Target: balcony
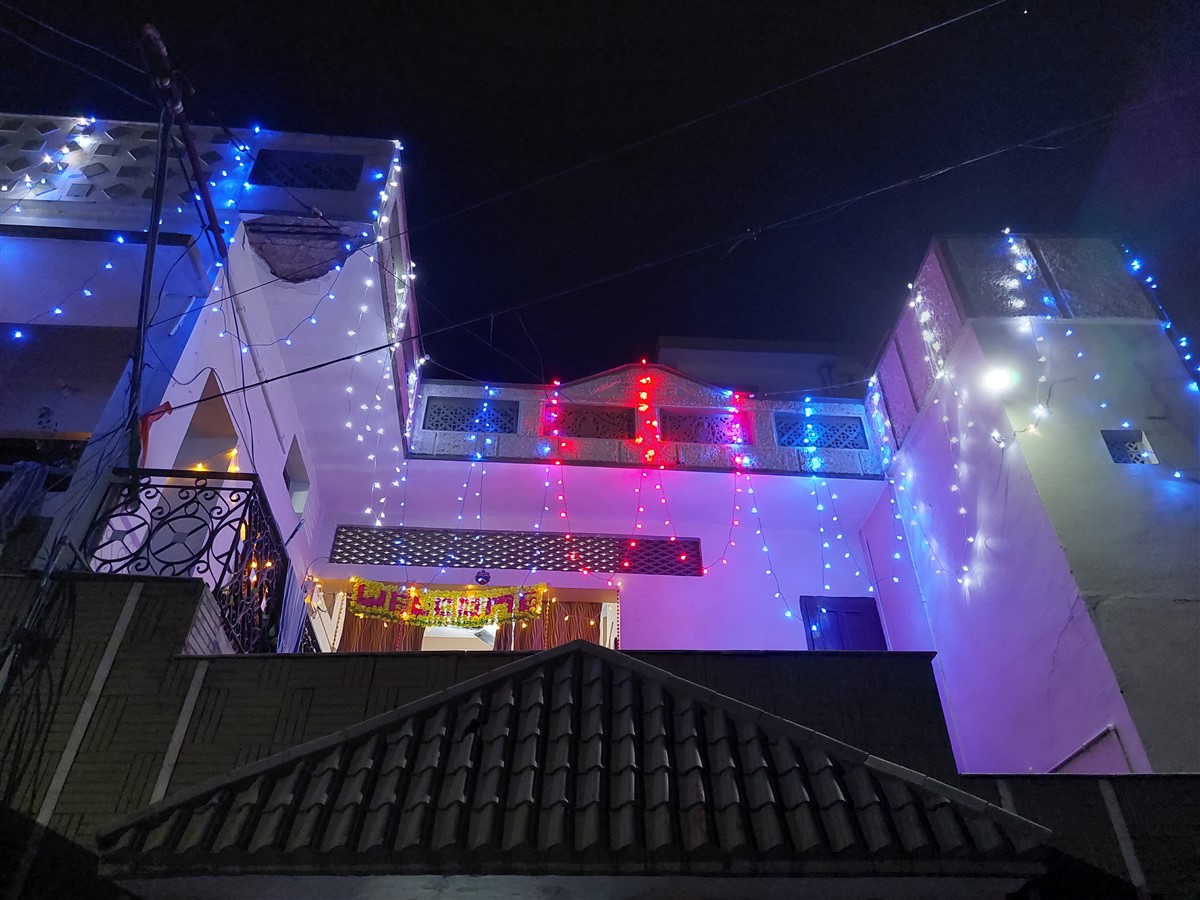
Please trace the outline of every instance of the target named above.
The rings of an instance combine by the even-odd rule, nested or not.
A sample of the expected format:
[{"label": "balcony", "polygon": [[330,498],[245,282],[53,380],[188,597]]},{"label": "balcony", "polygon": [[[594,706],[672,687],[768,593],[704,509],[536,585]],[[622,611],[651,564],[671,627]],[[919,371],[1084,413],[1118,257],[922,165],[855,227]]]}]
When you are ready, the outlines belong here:
[{"label": "balcony", "polygon": [[[94,573],[200,578],[214,596],[226,636],[237,653],[274,652],[289,574],[289,558],[257,476],[251,473],[226,473],[149,469],[116,469],[83,541],[83,553]],[[313,645],[309,626],[301,647]]]}]

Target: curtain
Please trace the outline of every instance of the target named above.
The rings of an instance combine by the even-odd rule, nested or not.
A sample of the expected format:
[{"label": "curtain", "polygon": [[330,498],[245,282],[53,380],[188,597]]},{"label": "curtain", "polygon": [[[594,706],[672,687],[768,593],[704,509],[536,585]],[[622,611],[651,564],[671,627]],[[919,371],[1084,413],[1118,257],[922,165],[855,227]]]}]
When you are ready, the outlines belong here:
[{"label": "curtain", "polygon": [[378,619],[347,614],[343,627],[341,639],[338,648],[338,652],[408,652],[420,650],[423,637],[424,627],[397,623],[387,623]]},{"label": "curtain", "polygon": [[293,571],[289,571],[284,588],[284,594],[277,639],[277,653],[294,653],[298,651],[300,640],[308,614],[307,606],[304,602],[304,592]]},{"label": "curtain", "polygon": [[388,630],[394,632],[392,650],[399,652],[413,652],[421,650],[425,626],[413,625],[405,623],[392,623]]},{"label": "curtain", "polygon": [[550,648],[576,640],[582,639],[594,643],[600,643],[600,627],[602,604],[591,602],[569,602],[559,601],[548,605],[548,612],[546,616],[546,628],[545,647]]},{"label": "curtain", "polygon": [[496,637],[492,649],[500,651],[532,651],[541,650],[546,647],[543,622],[541,619],[522,623],[512,622],[504,624],[497,629]]}]

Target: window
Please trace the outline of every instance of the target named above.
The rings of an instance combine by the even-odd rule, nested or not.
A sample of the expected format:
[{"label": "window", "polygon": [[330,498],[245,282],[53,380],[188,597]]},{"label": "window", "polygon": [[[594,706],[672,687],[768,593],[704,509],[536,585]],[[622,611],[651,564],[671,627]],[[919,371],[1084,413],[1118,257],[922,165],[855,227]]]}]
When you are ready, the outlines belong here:
[{"label": "window", "polygon": [[335,564],[445,567],[529,570],[535,567],[542,571],[616,573],[691,576],[702,575],[700,539],[649,537],[633,539],[623,536],[572,533],[570,540],[564,534],[548,532],[457,531],[448,529],[348,526],[337,527],[329,560]]},{"label": "window", "polygon": [[635,410],[629,407],[579,404],[567,402],[556,405],[547,405],[543,419],[543,434],[553,434],[557,428],[558,436],[580,438],[594,438],[618,440],[632,440],[635,436]]},{"label": "window", "polygon": [[426,430],[471,433],[493,433],[514,434],[518,433],[519,403],[515,401],[487,400],[468,397],[452,397],[434,396],[427,399],[423,426]]},{"label": "window", "polygon": [[283,474],[284,480],[290,495],[294,510],[298,514],[303,512],[310,489],[310,483],[307,471],[297,440],[293,437],[287,457]]},{"label": "window", "polygon": [[299,189],[315,189],[353,191],[357,189],[365,159],[361,155],[326,153],[273,149],[263,149],[259,152],[248,179],[251,184]]},{"label": "window", "polygon": [[872,597],[801,597],[801,607],[809,650],[886,651],[886,644],[875,601]]},{"label": "window", "polygon": [[1119,464],[1159,464],[1157,459],[1143,431],[1131,430],[1102,430],[1101,433],[1112,461]]},{"label": "window", "polygon": [[745,445],[751,443],[751,434],[738,414],[721,411],[705,410],[664,410],[661,415],[663,437],[668,441],[709,444]]},{"label": "window", "polygon": [[796,413],[776,413],[775,418],[776,441],[780,447],[864,450],[869,449],[863,421],[858,416],[807,416]]}]

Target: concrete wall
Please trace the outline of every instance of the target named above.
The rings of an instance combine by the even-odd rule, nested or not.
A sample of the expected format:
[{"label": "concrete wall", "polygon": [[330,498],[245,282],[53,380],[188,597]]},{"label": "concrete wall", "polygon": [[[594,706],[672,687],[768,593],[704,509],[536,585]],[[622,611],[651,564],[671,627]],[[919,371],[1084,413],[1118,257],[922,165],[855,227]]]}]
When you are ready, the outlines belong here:
[{"label": "concrete wall", "polygon": [[[988,367],[1010,367],[1022,377],[1003,397],[1005,413],[1040,498],[1113,668],[1155,772],[1200,771],[1200,533],[1200,397],[1159,323],[1142,320],[1072,320],[1038,321],[1028,327],[1020,321],[984,320],[973,323]],[[1145,432],[1159,464],[1115,464],[1101,436],[1101,430],[1126,428]],[[1026,430],[1038,402],[1048,410],[1033,430]]]},{"label": "concrete wall", "polygon": [[[1076,762],[1085,772],[1149,771],[1149,766],[1105,651],[1024,456],[1025,442],[999,445],[990,432],[1009,434],[1008,416],[999,399],[975,388],[987,363],[969,324],[946,364],[949,377],[936,380],[927,403],[915,419],[897,458],[895,508],[903,519],[891,519],[893,504],[884,502],[868,521],[867,536],[890,646],[935,649],[944,705],[961,770],[977,772],[1049,772],[1111,724],[1122,738]],[[915,560],[915,574],[893,570],[895,551]],[[904,542],[895,541],[895,525],[903,525]]]},{"label": "concrete wall", "polygon": [[[236,334],[241,334],[245,343],[269,342],[275,338],[263,304],[251,301],[262,296],[261,290],[221,305],[222,293],[229,295],[243,286],[249,289],[272,279],[265,266],[249,248],[234,246],[226,265],[228,276],[220,278],[215,290],[205,302],[225,306],[220,314],[211,312],[212,306],[199,316],[162,398],[179,409],[152,424],[146,465],[151,468],[174,468],[192,421],[201,407],[190,404],[202,397],[211,372],[220,391],[227,390],[287,371],[276,346],[256,346],[242,354]],[[256,388],[207,402],[224,404],[237,434],[238,463],[241,470],[257,472],[282,536],[287,538],[302,518],[295,512],[283,475],[291,438],[303,432],[290,383],[285,381],[262,388]],[[316,491],[311,491],[304,515],[310,526],[299,531],[289,546],[289,553],[301,576],[312,559],[311,535],[321,505]],[[320,479],[309,466],[314,482]],[[223,468],[220,460],[210,468]]]},{"label": "concrete wall", "polygon": [[[700,538],[704,576],[503,570],[491,563],[492,586],[546,581],[554,587],[595,588],[620,587],[621,649],[803,649],[807,646],[797,600],[802,596],[873,596],[873,589],[858,536],[859,527],[884,486],[882,481],[708,472],[411,459],[408,464],[403,525],[461,531],[468,536],[475,530],[615,535],[623,539],[677,536]],[[454,584],[470,583],[479,566],[473,559],[467,566],[445,569],[413,566],[320,564],[318,573],[328,581],[356,576],[372,580]],[[318,540],[322,548],[333,540],[332,528]]]},{"label": "concrete wall", "polygon": [[70,327],[44,324],[21,327],[25,337],[20,340],[5,340],[4,351],[0,356],[0,433],[10,434],[16,432],[28,437],[40,432],[49,437],[65,434],[91,434],[132,352],[135,336],[133,329]]},{"label": "concrete wall", "polygon": [[[653,448],[652,465],[730,471],[743,460],[746,467],[757,471],[810,473],[876,477],[881,474],[880,451],[874,431],[867,424],[861,383],[854,399],[839,399],[815,395],[792,400],[739,394],[732,388],[714,387],[658,365],[625,366],[563,386],[486,386],[467,382],[424,381],[418,400],[409,448],[412,455],[450,458],[521,459],[537,462],[548,459],[604,465],[634,466],[647,464],[646,451]],[[423,428],[429,400],[440,397],[465,398],[481,401],[516,402],[520,411],[516,434],[489,434]],[[857,418],[862,424],[867,446],[860,449],[800,447],[779,444],[774,416]],[[636,439],[554,437],[554,415],[573,404],[609,406],[633,411],[640,403],[648,407],[635,415]],[[654,426],[669,411],[736,414],[742,442],[708,443],[672,441],[665,428]],[[780,353],[782,366],[789,357]]]}]

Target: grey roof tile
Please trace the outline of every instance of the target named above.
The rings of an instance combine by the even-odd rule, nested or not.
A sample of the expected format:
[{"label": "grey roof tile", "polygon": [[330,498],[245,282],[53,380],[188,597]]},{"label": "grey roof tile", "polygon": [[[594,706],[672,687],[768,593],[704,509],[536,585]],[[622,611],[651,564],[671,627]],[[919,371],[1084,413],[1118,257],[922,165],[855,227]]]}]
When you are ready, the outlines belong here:
[{"label": "grey roof tile", "polygon": [[773,854],[786,848],[786,839],[780,824],[777,810],[771,806],[765,806],[750,812],[750,819],[755,844],[758,850],[764,853]]},{"label": "grey roof tile", "polygon": [[671,787],[671,776],[669,770],[663,768],[651,773],[643,775],[642,781],[644,806],[649,811],[656,810],[661,807],[668,807],[672,800]]},{"label": "grey roof tile", "polygon": [[252,853],[274,845],[278,840],[283,827],[288,818],[296,799],[297,786],[301,779],[303,767],[302,763],[292,762],[279,776],[275,783],[259,817],[254,831],[247,848]]},{"label": "grey roof tile", "polygon": [[166,800],[100,834],[103,864],[109,874],[239,870],[356,871],[356,854],[369,854],[373,871],[422,872],[460,871],[472,853],[494,873],[616,871],[663,874],[775,872],[799,875],[816,862],[833,873],[855,874],[874,859],[891,872],[901,860],[915,872],[940,873],[949,858],[1011,867],[1020,861],[1036,873],[1037,859],[1023,855],[1045,841],[1046,830],[946,785],[618,654],[582,642],[517,661],[443,692]]},{"label": "grey roof tile", "polygon": [[310,846],[319,840],[318,829],[326,808],[330,802],[334,784],[338,776],[342,753],[340,748],[336,748],[319,759],[310,775],[287,837],[286,850],[290,852]]},{"label": "grey roof tile", "polygon": [[212,851],[219,852],[232,849],[240,845],[247,825],[251,820],[266,784],[265,776],[260,775],[234,793],[220,827],[213,840]]},{"label": "grey roof tile", "polygon": [[472,851],[477,851],[494,843],[495,839],[495,828],[498,806],[493,804],[477,807],[472,813],[469,820],[467,840],[467,848]]},{"label": "grey roof tile", "polygon": [[196,850],[204,845],[207,834],[217,820],[218,814],[225,798],[223,792],[216,792],[208,800],[196,808],[185,826],[176,846],[177,852],[188,852]]}]

